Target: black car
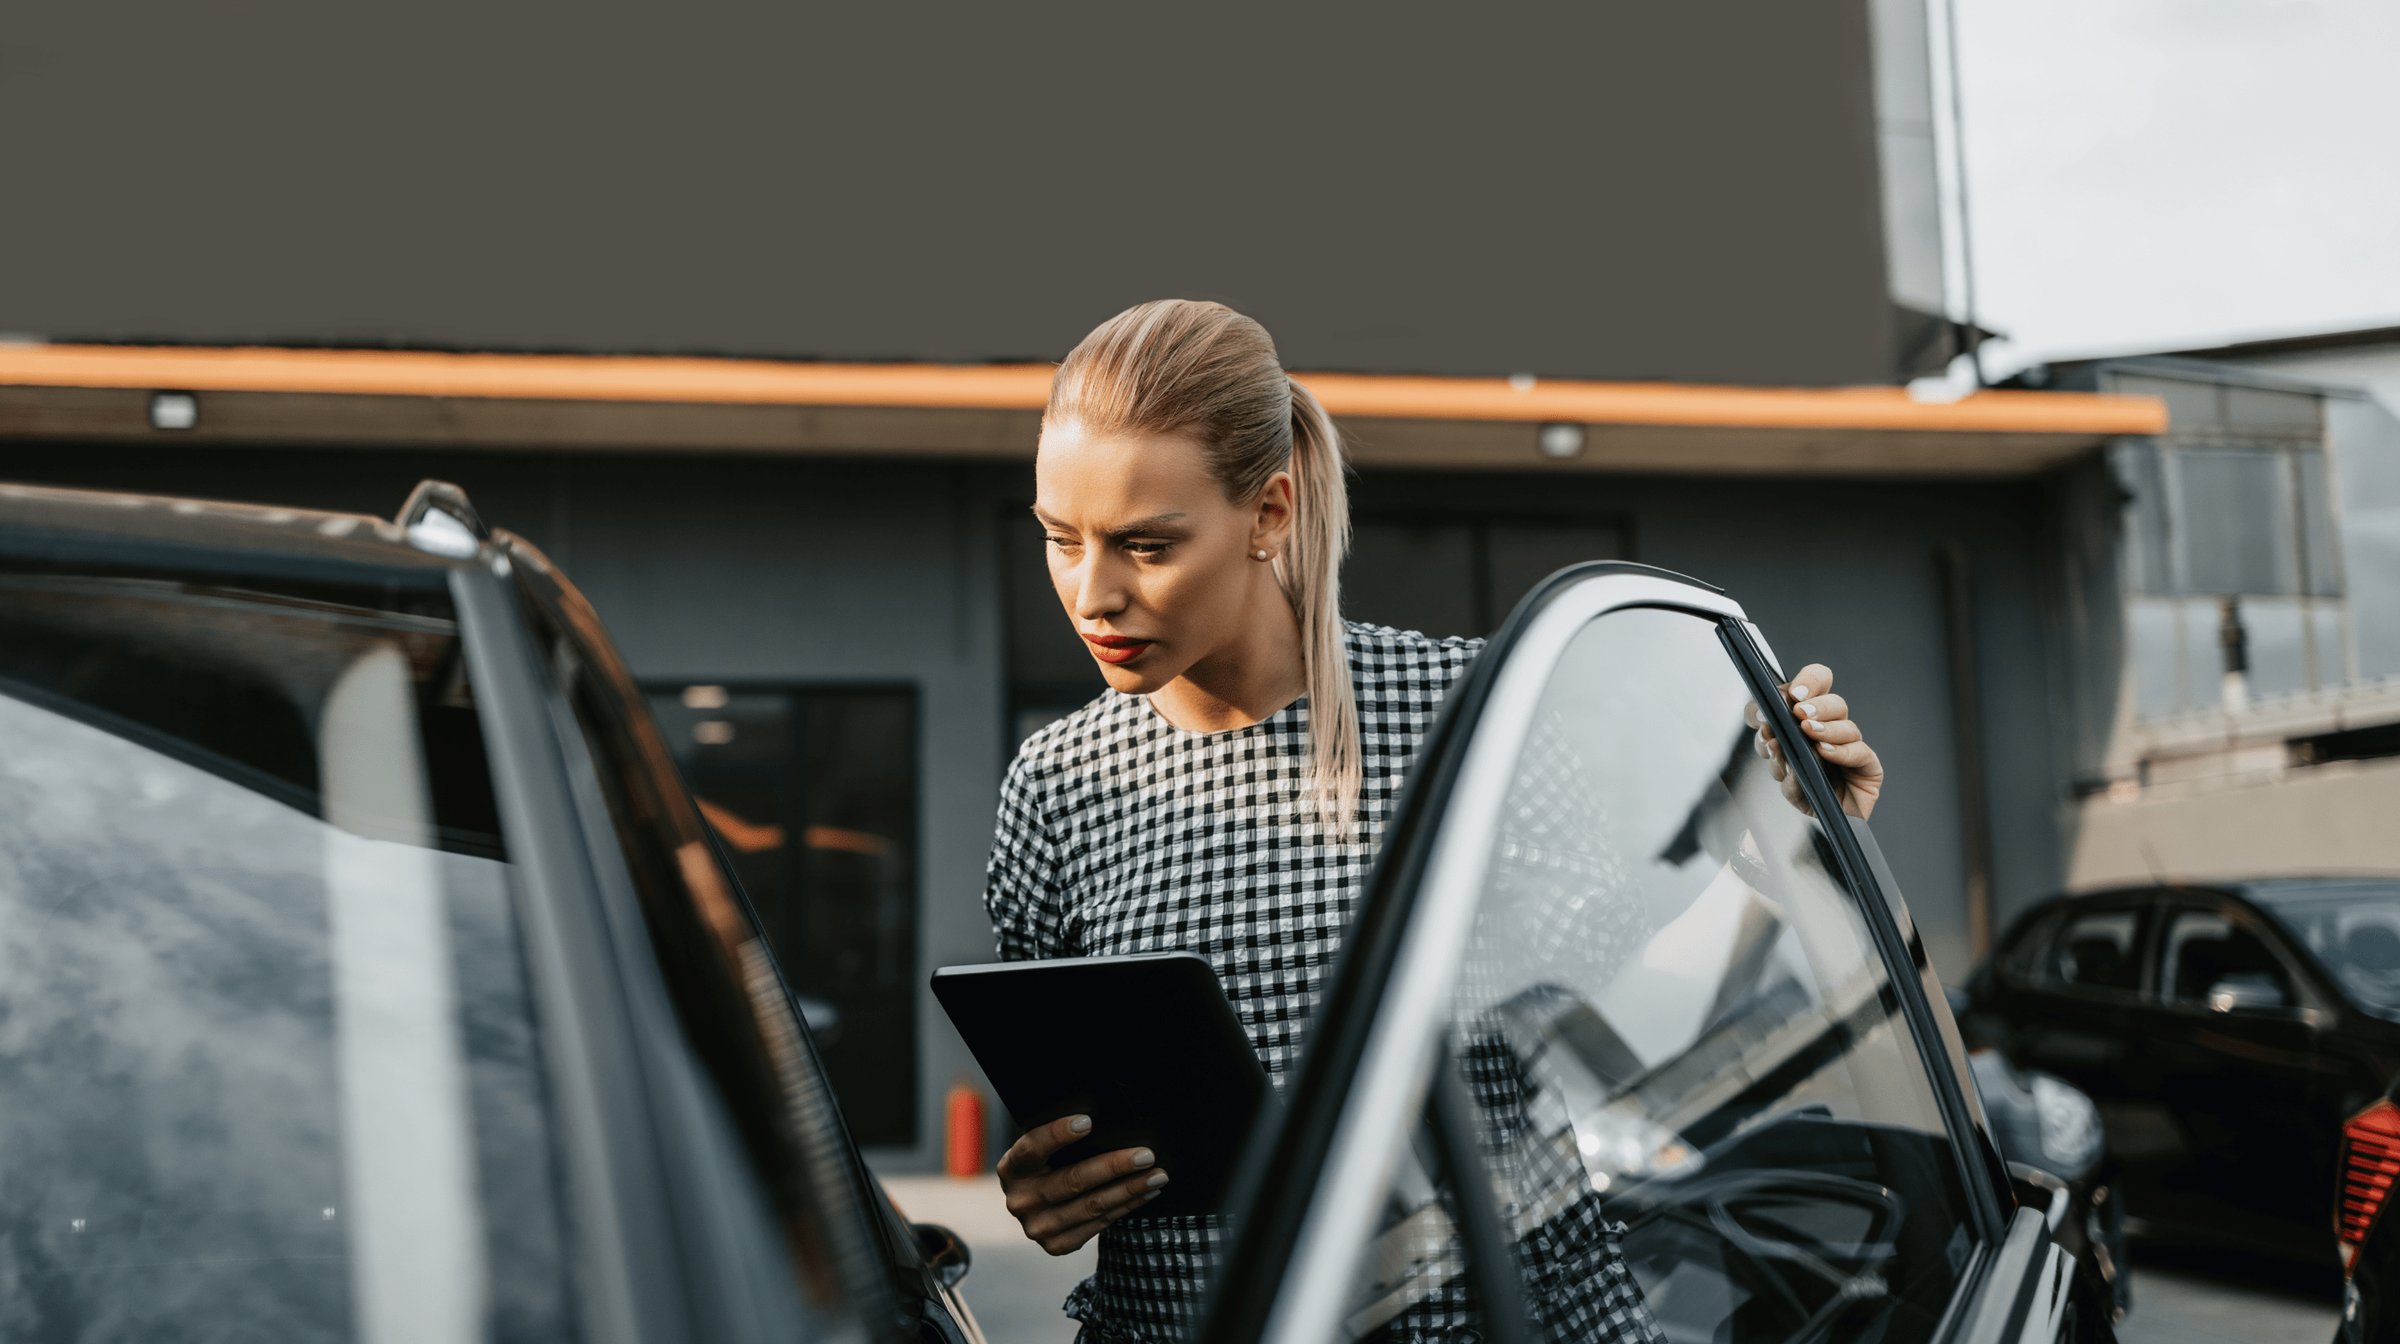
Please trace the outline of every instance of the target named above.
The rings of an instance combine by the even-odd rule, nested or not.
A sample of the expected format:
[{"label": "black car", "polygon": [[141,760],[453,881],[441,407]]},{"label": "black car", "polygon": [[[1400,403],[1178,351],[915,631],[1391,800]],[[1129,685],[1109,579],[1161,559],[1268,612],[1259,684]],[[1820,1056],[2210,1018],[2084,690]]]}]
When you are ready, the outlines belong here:
[{"label": "black car", "polygon": [[2053,901],[2019,919],[1975,984],[1977,1012],[1994,1023],[2014,1059],[2065,1078],[2098,1103],[2133,1213],[2152,1234],[2321,1259],[2342,1123],[2384,1092],[2400,1069],[2400,879],[2328,876],[2109,890]]},{"label": "black car", "polygon": [[0,486],[0,1336],[12,1340],[978,1341],[954,1289],[966,1252],[939,1228],[906,1225],[866,1172],[835,1108],[800,1013],[633,685],[588,604],[532,547],[484,527],[457,491],[428,482],[395,519]]}]

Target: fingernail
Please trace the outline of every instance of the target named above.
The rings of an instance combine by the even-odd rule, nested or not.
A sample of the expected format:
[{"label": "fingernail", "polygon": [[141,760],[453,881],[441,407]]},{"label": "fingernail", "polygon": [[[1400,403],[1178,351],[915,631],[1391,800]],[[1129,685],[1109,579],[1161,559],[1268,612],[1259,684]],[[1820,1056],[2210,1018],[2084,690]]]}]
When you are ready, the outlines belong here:
[{"label": "fingernail", "polygon": [[1795,682],[1790,685],[1789,691],[1796,700],[1809,698],[1810,692],[1805,683]]},{"label": "fingernail", "polygon": [[1168,1174],[1162,1171],[1151,1175],[1145,1183],[1150,1189],[1155,1189],[1164,1185],[1168,1182],[1169,1178]]},{"label": "fingernail", "polygon": [[1071,1132],[1080,1134],[1089,1132],[1092,1127],[1092,1121],[1090,1117],[1085,1115],[1078,1115],[1071,1119],[1068,1126]]},{"label": "fingernail", "polygon": [[1154,1152],[1146,1148],[1136,1150],[1132,1158],[1133,1165],[1138,1168],[1153,1166],[1156,1160]]},{"label": "fingernail", "polygon": [[1801,701],[1796,707],[1797,714],[1804,719],[1813,719],[1815,712],[1813,706],[1805,701]]}]

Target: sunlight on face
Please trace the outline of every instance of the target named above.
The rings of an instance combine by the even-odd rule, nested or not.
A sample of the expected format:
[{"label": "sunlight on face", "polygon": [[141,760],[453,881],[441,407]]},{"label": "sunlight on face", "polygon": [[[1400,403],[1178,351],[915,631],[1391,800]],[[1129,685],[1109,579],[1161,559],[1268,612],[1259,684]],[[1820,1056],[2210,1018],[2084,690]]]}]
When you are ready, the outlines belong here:
[{"label": "sunlight on face", "polygon": [[1232,502],[1208,472],[1199,444],[1178,436],[1091,436],[1072,421],[1044,427],[1037,454],[1035,515],[1044,530],[1049,572],[1064,609],[1112,687],[1127,694],[1150,694],[1238,639],[1247,627],[1262,565],[1249,557],[1259,512]]}]

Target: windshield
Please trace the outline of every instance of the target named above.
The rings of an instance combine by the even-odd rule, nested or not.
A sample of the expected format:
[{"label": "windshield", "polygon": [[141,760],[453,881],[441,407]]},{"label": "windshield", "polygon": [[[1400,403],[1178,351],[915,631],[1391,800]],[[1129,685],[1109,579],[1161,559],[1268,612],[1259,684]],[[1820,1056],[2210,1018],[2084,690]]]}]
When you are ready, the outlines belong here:
[{"label": "windshield", "polygon": [[2400,881],[2326,887],[2287,893],[2260,890],[2260,904],[2310,951],[2353,1003],[2375,1015],[2400,1022]]},{"label": "windshield", "polygon": [[480,733],[451,615],[439,594],[353,605],[155,580],[0,576],[0,1246],[0,1338],[33,1341],[232,1337],[293,1341],[547,1340],[571,1337],[534,1025]]}]

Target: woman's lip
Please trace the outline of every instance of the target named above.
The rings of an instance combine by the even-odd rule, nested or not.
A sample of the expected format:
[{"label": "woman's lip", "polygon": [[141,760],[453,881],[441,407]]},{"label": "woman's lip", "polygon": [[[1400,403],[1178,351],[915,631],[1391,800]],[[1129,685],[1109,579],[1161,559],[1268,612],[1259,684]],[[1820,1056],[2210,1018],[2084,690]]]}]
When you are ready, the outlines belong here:
[{"label": "woman's lip", "polygon": [[1105,637],[1085,635],[1085,640],[1091,645],[1093,656],[1104,663],[1112,665],[1121,665],[1138,657],[1151,646],[1152,641],[1110,636]]}]

